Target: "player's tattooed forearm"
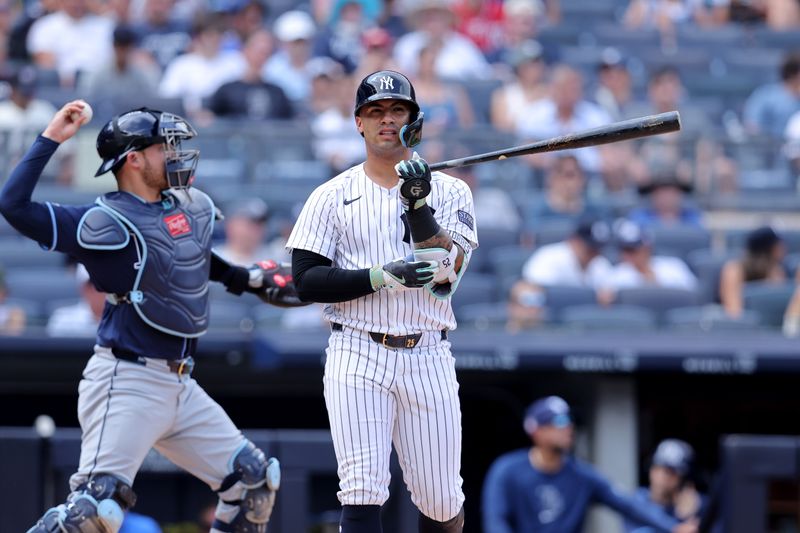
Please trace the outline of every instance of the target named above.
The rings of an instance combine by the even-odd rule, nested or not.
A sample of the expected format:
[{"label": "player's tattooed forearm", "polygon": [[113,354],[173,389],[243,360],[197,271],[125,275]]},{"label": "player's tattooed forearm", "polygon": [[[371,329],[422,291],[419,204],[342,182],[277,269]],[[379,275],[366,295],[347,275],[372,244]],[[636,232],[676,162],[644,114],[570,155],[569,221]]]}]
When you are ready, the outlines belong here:
[{"label": "player's tattooed forearm", "polygon": [[440,227],[438,232],[430,238],[414,244],[414,249],[443,248],[449,250],[453,244],[452,238],[448,231]]},{"label": "player's tattooed forearm", "polygon": [[454,244],[452,237],[448,231],[440,227],[439,231],[434,236],[419,243],[414,243],[414,249],[439,248],[443,248],[450,251],[453,245],[458,246],[458,254],[455,263],[455,268],[456,272],[459,272],[464,261],[465,253],[462,247],[457,244]]}]

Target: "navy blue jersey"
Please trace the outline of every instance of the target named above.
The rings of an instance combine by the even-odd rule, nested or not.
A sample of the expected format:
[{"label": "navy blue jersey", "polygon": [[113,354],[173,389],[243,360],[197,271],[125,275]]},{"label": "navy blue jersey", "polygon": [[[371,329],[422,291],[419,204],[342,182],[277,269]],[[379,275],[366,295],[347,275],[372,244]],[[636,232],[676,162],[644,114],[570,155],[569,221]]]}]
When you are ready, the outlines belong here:
[{"label": "navy blue jersey", "polygon": [[527,449],[507,453],[498,458],[491,467],[484,483],[482,509],[484,533],[580,533],[590,505],[597,503],[605,505],[617,511],[625,517],[631,517],[661,532],[669,532],[678,522],[654,505],[634,499],[615,490],[610,483],[589,465],[573,458],[566,458],[562,467],[557,473],[551,474],[541,472],[531,466]]},{"label": "navy blue jersey", "polygon": [[[0,209],[11,225],[24,235],[36,241],[44,248],[65,253],[84,265],[98,290],[109,293],[126,294],[133,286],[136,274],[134,266],[138,259],[135,239],[131,239],[127,246],[119,250],[89,250],[78,245],[77,230],[80,219],[94,204],[75,206],[64,206],[48,202],[43,203],[31,202],[31,195],[44,167],[59,145],[52,140],[39,136],[25,156],[12,173],[0,194]],[[142,320],[130,304],[113,305],[106,303],[98,329],[97,341],[99,345],[126,350],[147,357],[174,359],[194,354],[197,340],[167,334],[151,327]],[[154,212],[162,212],[161,202],[147,204]]]}]

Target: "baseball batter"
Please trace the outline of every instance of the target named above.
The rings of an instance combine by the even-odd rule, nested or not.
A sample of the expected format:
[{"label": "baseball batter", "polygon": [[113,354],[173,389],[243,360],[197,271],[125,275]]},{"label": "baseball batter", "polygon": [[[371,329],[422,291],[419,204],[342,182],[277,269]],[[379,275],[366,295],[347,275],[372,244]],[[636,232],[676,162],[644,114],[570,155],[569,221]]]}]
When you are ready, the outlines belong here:
[{"label": "baseball batter", "polygon": [[357,89],[354,121],[366,144],[367,160],[337,176],[311,193],[286,245],[291,249],[294,279],[301,299],[327,303],[325,314],[331,325],[324,379],[324,392],[337,460],[340,483],[339,499],[343,507],[340,525],[341,533],[380,533],[380,507],[388,497],[390,451],[394,443],[413,503],[419,508],[419,532],[460,532],[463,528],[463,494],[460,474],[461,426],[458,386],[447,334],[456,327],[450,301],[477,243],[471,192],[464,182],[439,172],[432,175],[428,164],[409,151],[420,139],[422,117],[411,82],[400,73],[382,70],[365,77]]},{"label": "baseball batter", "polygon": [[292,285],[284,282],[273,263],[249,268],[230,265],[211,252],[211,239],[216,210],[208,196],[190,187],[199,155],[196,150],[183,150],[180,143],[197,135],[191,125],[179,116],[144,108],[127,112],[109,121],[97,136],[97,150],[103,161],[96,175],[113,172],[119,190],[100,196],[93,205],[75,206],[30,202],[31,195],[43,168],[60,144],[73,136],[86,121],[81,101],[70,102],[57,112],[42,135],[37,138],[0,193],[0,211],[15,228],[44,247],[69,254],[84,265],[97,288],[109,295],[97,333],[95,350],[84,371],[79,387],[78,415],[83,435],[78,471],[69,479],[71,492],[65,503],[47,511],[28,533],[117,533],[126,510],[135,504],[133,486],[135,475],[151,447],[208,484],[220,496],[212,532],[265,532],[280,480],[279,463],[265,455],[243,436],[219,405],[191,377],[198,339],[208,326],[208,280],[223,282],[232,293],[254,292],[270,303],[292,305],[298,301]]}]

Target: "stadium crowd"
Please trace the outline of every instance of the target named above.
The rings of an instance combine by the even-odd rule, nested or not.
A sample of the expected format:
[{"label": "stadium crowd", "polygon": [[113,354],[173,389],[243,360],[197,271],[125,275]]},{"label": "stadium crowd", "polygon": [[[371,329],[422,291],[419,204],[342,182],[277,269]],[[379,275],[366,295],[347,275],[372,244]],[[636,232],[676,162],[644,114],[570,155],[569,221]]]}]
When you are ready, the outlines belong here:
[{"label": "stadium crowd", "polygon": [[[217,237],[220,246],[247,262],[266,249],[277,257],[299,206],[315,186],[365,157],[352,117],[354,86],[366,73],[392,67],[410,75],[426,120],[421,155],[432,161],[533,141],[639,116],[680,110],[683,131],[644,140],[522,158],[451,171],[472,186],[482,242],[454,304],[464,326],[522,328],[562,325],[579,328],[612,321],[618,327],[781,327],[788,336],[800,330],[800,295],[792,300],[800,255],[800,222],[789,212],[799,205],[796,179],[800,163],[800,59],[799,8],[793,0],[695,2],[691,0],[504,0],[317,0],[313,2],[241,0],[31,0],[20,4],[2,0],[0,7],[0,164],[2,180],[58,106],[77,95],[93,104],[98,124],[118,112],[145,104],[183,114],[200,127],[198,183],[231,215]],[[64,305],[77,305],[82,289],[68,268],[36,248],[21,244],[13,229],[0,220],[0,333],[13,334],[46,324]],[[79,171],[94,147],[75,142],[49,165],[43,195],[56,200],[93,199]],[[257,308],[255,303],[229,313],[237,303],[225,302],[215,327],[243,327],[244,322],[289,327],[323,327],[318,310],[286,320]],[[44,287],[30,269],[52,269],[54,293]],[[240,206],[239,198],[262,198],[264,205]]]}]

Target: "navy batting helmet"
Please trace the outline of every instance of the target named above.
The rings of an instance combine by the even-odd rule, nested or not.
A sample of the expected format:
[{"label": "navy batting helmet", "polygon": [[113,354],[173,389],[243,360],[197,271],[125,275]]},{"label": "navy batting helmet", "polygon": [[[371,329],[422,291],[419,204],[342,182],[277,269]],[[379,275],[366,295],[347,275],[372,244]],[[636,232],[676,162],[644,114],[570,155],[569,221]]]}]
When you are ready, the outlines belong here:
[{"label": "navy batting helmet", "polygon": [[412,109],[409,124],[403,127],[400,133],[401,140],[406,147],[412,147],[420,142],[423,118],[423,114],[416,100],[415,91],[409,79],[401,73],[390,70],[381,70],[368,75],[362,80],[357,89],[354,113],[357,117],[361,108],[368,103],[380,100],[393,99],[408,102]]},{"label": "navy batting helmet", "polygon": [[98,135],[96,145],[99,156],[104,160],[94,176],[99,176],[111,170],[115,170],[121,167],[128,153],[141,150],[158,143],[165,143],[167,175],[170,187],[180,188],[189,186],[199,157],[198,150],[181,150],[181,141],[196,136],[196,131],[185,119],[177,115],[143,107],[138,109],[129,111],[113,118],[103,127]]}]

